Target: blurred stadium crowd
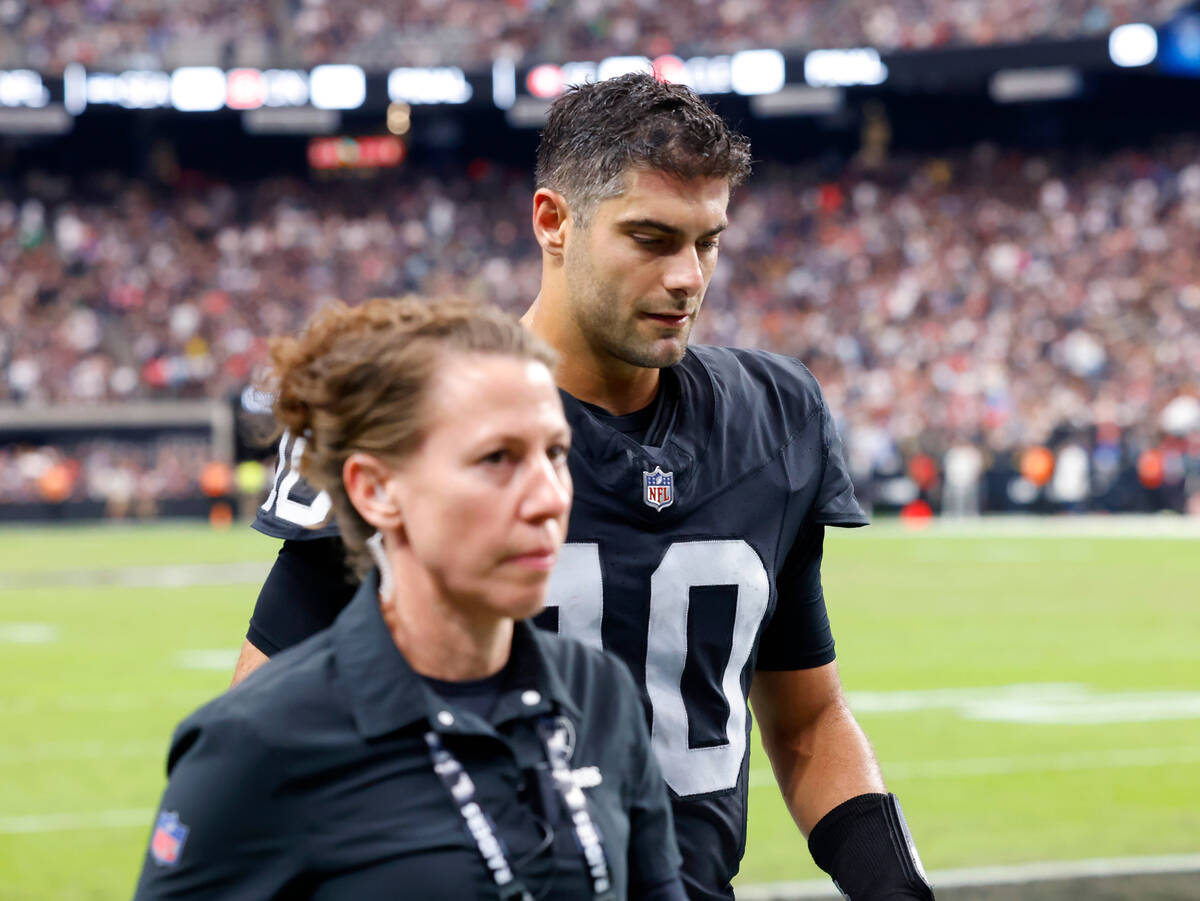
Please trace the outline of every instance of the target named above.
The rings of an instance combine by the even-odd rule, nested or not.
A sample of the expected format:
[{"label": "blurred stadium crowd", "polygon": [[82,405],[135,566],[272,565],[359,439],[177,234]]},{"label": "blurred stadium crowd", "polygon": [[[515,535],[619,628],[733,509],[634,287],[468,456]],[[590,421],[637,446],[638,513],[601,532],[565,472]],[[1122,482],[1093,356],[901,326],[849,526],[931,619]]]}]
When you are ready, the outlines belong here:
[{"label": "blurred stadium crowd", "polygon": [[446,64],[485,68],[496,56],[563,61],[634,53],[647,55],[721,53],[756,47],[797,48],[872,46],[885,50],[1012,42],[1044,37],[1064,38],[1099,34],[1127,22],[1162,22],[1182,4],[1182,0],[1064,0],[1053,4],[1031,0],[675,0],[374,0],[268,0],[253,4],[224,0],[0,0],[0,67],[25,66],[52,73],[75,61],[102,69],[171,68],[181,65],[307,66],[327,62],[353,62],[368,68]]},{"label": "blurred stadium crowd", "polygon": [[[840,420],[861,494],[878,507],[968,513],[985,510],[1200,509],[1200,142],[1187,138],[1147,151],[1044,157],[983,146],[952,156],[854,162],[832,177],[815,165],[764,168],[734,198],[731,223],[697,334],[699,340],[772,349],[799,357],[817,373]],[[478,161],[456,180],[412,169],[378,182],[309,183],[281,179],[240,186],[199,180],[166,190],[108,175],[82,184],[41,176],[6,186],[0,215],[0,403],[38,404],[132,398],[234,397],[264,360],[264,335],[295,330],[320,303],[410,292],[468,294],[521,312],[536,294],[541,260],[528,225],[529,177]],[[10,448],[0,455],[0,499],[41,495],[48,466],[59,465],[51,488],[64,499],[153,495],[155,485],[197,486],[199,445],[168,441],[139,449],[92,441],[49,463],[50,448]]]},{"label": "blurred stadium crowd", "polygon": [[103,503],[107,514],[118,517],[130,515],[153,516],[157,505],[164,500],[189,499],[203,493],[202,480],[211,454],[206,441],[175,437],[149,443],[92,440],[66,446],[26,446],[0,447],[0,501],[9,504],[90,500]]}]

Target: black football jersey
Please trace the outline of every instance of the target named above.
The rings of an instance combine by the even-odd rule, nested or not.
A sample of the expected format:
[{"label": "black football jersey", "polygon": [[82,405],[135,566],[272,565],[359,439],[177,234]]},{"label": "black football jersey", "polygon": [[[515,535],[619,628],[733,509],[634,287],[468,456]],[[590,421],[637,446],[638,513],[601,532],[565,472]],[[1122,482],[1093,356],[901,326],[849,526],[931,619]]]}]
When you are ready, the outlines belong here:
[{"label": "black football jersey", "polygon": [[[547,607],[537,623],[619,655],[641,686],[656,756],[672,796],[685,882],[692,899],[728,898],[745,843],[750,721],[746,699],[755,669],[801,669],[831,663],[835,653],[818,577],[824,526],[864,526],[868,521],[856,500],[836,429],[814,376],[797,360],[764,352],[697,346],[665,374],[655,417],[640,440],[612,426],[612,418],[564,393],[563,400],[574,437],[569,462],[576,489],[567,539],[550,582]],[[276,495],[295,497],[299,483],[283,473],[276,478]],[[256,528],[279,537],[300,537],[294,529],[280,530],[261,513]],[[300,457],[284,440],[295,464]],[[304,506],[319,511],[317,499]]]}]

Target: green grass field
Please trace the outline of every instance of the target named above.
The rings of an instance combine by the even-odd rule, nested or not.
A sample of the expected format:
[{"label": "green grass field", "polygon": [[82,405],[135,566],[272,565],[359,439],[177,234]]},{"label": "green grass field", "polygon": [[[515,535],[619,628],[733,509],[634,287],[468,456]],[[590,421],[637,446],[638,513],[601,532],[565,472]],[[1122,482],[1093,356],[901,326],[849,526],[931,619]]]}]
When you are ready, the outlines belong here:
[{"label": "green grass field", "polygon": [[[929,869],[1035,861],[1197,852],[1200,839],[1200,538],[1080,537],[913,534],[883,526],[826,540],[825,582],[844,681],[893,790],[899,793]],[[0,900],[106,901],[130,896],[162,784],[164,755],[171,728],[187,712],[226,686],[258,585],[276,544],[241,527],[221,534],[199,526],[163,524],[145,527],[0,529]],[[763,754],[754,746],[749,841],[742,883],[819,877],[773,788]]]}]

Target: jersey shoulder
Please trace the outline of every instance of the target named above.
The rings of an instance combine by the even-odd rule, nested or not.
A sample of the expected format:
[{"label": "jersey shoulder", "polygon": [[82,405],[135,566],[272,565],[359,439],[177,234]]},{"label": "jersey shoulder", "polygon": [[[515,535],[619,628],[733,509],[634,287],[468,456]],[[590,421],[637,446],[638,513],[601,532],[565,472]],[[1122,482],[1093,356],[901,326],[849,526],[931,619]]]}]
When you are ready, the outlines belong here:
[{"label": "jersey shoulder", "polygon": [[817,379],[802,362],[787,356],[759,350],[701,347],[696,357],[707,364],[716,379],[725,379],[728,404],[744,404],[751,427],[739,426],[738,406],[726,407],[733,412],[726,418],[724,440],[742,447],[751,447],[765,435],[765,447],[777,447],[776,456],[781,459],[791,484],[798,488],[810,483],[818,485],[814,503],[813,521],[820,525],[851,527],[867,525],[869,520],[855,497],[853,481],[847,466],[840,436]]},{"label": "jersey shoulder", "polygon": [[793,357],[761,350],[701,345],[692,348],[692,357],[710,376],[719,407],[725,407],[726,415],[740,417],[744,415],[777,423],[792,431],[801,427],[825,406],[818,380],[803,363]]},{"label": "jersey shoulder", "polygon": [[[795,359],[763,351],[699,345],[689,353],[680,381],[684,383],[681,425],[707,420],[709,432],[703,455],[707,469],[728,484],[785,456],[823,457],[828,416],[819,385],[809,369]],[[698,415],[698,405],[711,404],[711,415]]]}]

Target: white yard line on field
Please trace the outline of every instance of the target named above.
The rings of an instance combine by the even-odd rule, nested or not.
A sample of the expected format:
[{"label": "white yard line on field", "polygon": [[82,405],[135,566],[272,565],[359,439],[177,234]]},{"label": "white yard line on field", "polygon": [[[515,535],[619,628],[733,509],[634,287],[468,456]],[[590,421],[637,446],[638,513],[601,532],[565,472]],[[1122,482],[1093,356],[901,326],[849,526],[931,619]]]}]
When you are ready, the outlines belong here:
[{"label": "white yard line on field", "polygon": [[[944,870],[929,873],[930,882],[938,889],[1008,885],[1083,878],[1102,878],[1200,872],[1200,854],[1141,857],[1111,858],[1071,861],[1052,861],[1000,866]],[[798,899],[842,899],[828,878],[802,881],[744,885],[736,887],[737,901],[794,901]]]},{"label": "white yard line on field", "polygon": [[161,693],[70,694],[46,697],[30,696],[0,697],[0,716],[44,714],[48,711],[65,711],[89,713],[112,713],[160,709],[176,709],[181,716],[197,706],[213,698],[217,692],[207,689]]},{"label": "white yard line on field", "polygon": [[193,649],[183,650],[174,655],[173,661],[176,666],[183,669],[216,671],[232,673],[238,660],[238,650],[234,648],[220,648],[216,649]]},{"label": "white yard line on field", "polygon": [[913,524],[895,519],[876,519],[869,529],[847,531],[843,540],[854,540],[855,536],[899,538],[1028,538],[1166,538],[1183,539],[1200,538],[1200,516],[1159,515],[1009,516],[991,516],[968,518],[945,518],[926,520]]},{"label": "white yard line on field", "polygon": [[[966,758],[924,761],[883,763],[884,775],[890,779],[945,778],[1044,772],[1057,772],[1081,770],[1195,764],[1200,763],[1200,747],[1164,747],[1166,748],[1118,749],[1096,751],[1076,751],[1034,755]],[[750,787],[759,788],[776,785],[774,778],[768,769],[754,769],[750,775]]]},{"label": "white yard line on field", "polygon": [[56,741],[25,745],[17,744],[0,744],[0,765],[19,765],[52,761],[109,760],[137,758],[161,758],[165,760],[169,743],[169,736],[164,733],[162,739],[120,742],[94,741]]},{"label": "white yard line on field", "polygon": [[856,715],[871,714],[876,715],[899,714],[930,710],[946,711],[965,719],[977,721],[1058,725],[1111,724],[1200,718],[1200,691],[1130,691],[1108,692],[1080,683],[1022,683],[1009,685],[935,689],[931,690],[855,691],[849,694],[850,706]]},{"label": "white yard line on field", "polygon": [[0,816],[0,835],[52,833],[81,830],[140,827],[149,832],[153,810],[140,808],[18,816]]},{"label": "white yard line on field", "polygon": [[60,633],[59,626],[49,623],[27,622],[0,622],[0,644],[10,644],[33,645],[51,644],[58,641]]},{"label": "white yard line on field", "polygon": [[0,590],[54,587],[99,587],[104,586],[166,588],[224,585],[259,584],[264,580],[272,565],[271,561],[248,561],[236,563],[184,564],[150,566],[129,566],[0,573]]}]

